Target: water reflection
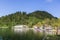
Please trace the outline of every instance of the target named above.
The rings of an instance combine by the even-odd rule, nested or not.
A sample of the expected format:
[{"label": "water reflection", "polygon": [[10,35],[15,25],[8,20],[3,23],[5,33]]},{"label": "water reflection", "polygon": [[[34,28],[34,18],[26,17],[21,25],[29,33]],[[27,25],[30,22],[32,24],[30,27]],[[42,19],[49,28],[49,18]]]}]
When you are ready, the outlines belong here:
[{"label": "water reflection", "polygon": [[3,40],[2,36],[0,36],[0,40]]}]

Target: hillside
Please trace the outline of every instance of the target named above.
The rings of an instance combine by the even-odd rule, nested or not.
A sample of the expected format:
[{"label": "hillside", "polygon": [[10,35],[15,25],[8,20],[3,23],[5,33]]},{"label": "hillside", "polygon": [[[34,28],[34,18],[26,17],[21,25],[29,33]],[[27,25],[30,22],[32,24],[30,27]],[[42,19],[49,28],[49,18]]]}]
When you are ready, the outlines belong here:
[{"label": "hillside", "polygon": [[0,26],[9,26],[10,27],[16,25],[24,24],[30,26],[34,25],[39,22],[47,18],[52,19],[52,18],[56,19],[56,17],[55,17],[49,13],[45,11],[35,11],[31,13],[26,14],[28,13],[24,12],[18,12],[4,16],[0,18]]},{"label": "hillside", "polygon": [[41,19],[50,18],[48,19],[55,18],[54,16],[49,13],[45,11],[37,11],[33,12],[27,15],[38,17],[37,18]]}]

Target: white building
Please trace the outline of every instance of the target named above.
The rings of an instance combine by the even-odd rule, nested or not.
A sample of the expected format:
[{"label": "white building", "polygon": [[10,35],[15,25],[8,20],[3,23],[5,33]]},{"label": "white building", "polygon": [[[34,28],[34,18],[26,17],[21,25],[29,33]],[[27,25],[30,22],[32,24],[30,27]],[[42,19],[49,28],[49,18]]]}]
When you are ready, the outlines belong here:
[{"label": "white building", "polygon": [[28,30],[28,26],[26,25],[17,25],[12,28],[14,32],[18,33],[19,32],[26,32]]},{"label": "white building", "polygon": [[39,27],[35,25],[34,27],[33,25],[34,31],[33,29],[34,33],[41,32],[39,33],[43,32],[42,29],[42,27]]},{"label": "white building", "polygon": [[56,30],[54,30],[52,26],[49,25],[49,26],[44,27],[44,29],[43,28],[43,26],[39,27],[37,26],[33,26],[35,34],[37,32],[43,33],[43,31],[45,31],[46,34],[50,34],[51,35],[56,34]]}]

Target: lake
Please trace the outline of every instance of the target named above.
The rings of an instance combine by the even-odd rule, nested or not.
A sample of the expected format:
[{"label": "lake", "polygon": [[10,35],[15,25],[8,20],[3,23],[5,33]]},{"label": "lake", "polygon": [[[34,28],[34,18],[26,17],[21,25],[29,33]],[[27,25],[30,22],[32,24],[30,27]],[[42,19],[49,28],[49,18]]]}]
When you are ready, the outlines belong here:
[{"label": "lake", "polygon": [[0,40],[3,40],[2,36],[0,36]]}]

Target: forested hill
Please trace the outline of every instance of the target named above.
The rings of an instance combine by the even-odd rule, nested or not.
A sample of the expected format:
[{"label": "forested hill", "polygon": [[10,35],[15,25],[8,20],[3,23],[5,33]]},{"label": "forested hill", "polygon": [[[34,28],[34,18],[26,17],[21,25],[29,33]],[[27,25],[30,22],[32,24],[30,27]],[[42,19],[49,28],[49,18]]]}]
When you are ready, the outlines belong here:
[{"label": "forested hill", "polygon": [[1,17],[0,18],[0,26],[10,26],[19,25],[23,24],[31,26],[37,23],[38,22],[39,22],[47,18],[52,19],[52,18],[56,19],[56,17],[55,17],[49,13],[45,11],[35,11],[31,13],[26,14],[28,13],[24,12],[18,12],[8,15]]},{"label": "forested hill", "polygon": [[32,16],[34,16],[40,19],[44,19],[47,18],[51,19],[52,18],[56,18],[54,16],[49,13],[45,11],[37,11],[33,12],[27,15]]}]

